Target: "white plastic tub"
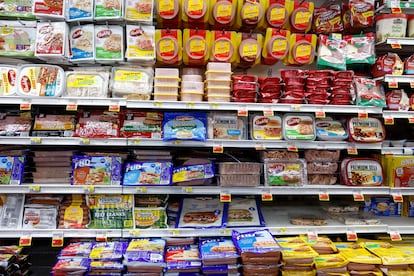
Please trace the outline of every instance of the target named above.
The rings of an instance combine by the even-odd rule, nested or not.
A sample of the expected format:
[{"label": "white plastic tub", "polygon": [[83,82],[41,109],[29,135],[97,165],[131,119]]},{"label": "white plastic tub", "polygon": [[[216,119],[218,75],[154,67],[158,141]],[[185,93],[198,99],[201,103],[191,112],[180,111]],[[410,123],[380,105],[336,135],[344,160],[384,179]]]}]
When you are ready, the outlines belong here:
[{"label": "white plastic tub", "polygon": [[177,101],[178,99],[178,93],[154,93],[154,100],[157,101]]},{"label": "white plastic tub", "polygon": [[194,102],[203,101],[203,97],[204,93],[202,92],[181,92],[180,97],[181,101],[185,101]]},{"label": "white plastic tub", "polygon": [[377,16],[375,20],[376,20],[376,42],[378,43],[386,41],[388,37],[405,37],[407,28],[407,15],[402,13],[397,14],[382,14]]},{"label": "white plastic tub", "polygon": [[204,89],[204,83],[202,82],[197,82],[183,81],[181,84],[181,91],[187,91],[203,93]]},{"label": "white plastic tub", "polygon": [[177,94],[178,96],[178,86],[154,86],[154,94]]},{"label": "white plastic tub", "polygon": [[211,80],[231,80],[231,78],[232,72],[218,71],[206,71],[206,79]]}]

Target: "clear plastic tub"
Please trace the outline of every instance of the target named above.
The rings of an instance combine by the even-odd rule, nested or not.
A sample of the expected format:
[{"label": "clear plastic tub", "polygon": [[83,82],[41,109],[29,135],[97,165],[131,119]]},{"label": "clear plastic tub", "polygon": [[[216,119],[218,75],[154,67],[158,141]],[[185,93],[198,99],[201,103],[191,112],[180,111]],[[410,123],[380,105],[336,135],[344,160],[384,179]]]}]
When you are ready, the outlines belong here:
[{"label": "clear plastic tub", "polygon": [[208,62],[207,65],[206,70],[209,71],[218,71],[231,72],[231,63],[217,62]]},{"label": "clear plastic tub", "polygon": [[230,87],[231,83],[231,80],[216,80],[208,79],[204,82],[206,83],[206,87],[214,87],[218,86],[221,87],[226,86]]},{"label": "clear plastic tub", "polygon": [[257,174],[261,174],[262,167],[262,163],[252,162],[222,162],[218,164],[219,175],[228,174],[253,174],[253,175]]},{"label": "clear plastic tub", "polygon": [[181,84],[181,91],[189,91],[202,93],[204,90],[204,83],[202,82],[197,82],[183,81]]},{"label": "clear plastic tub", "polygon": [[231,89],[226,87],[215,87],[209,88],[209,86],[206,90],[208,96],[213,95],[229,96],[230,94]]},{"label": "clear plastic tub", "polygon": [[192,74],[190,75],[182,75],[182,81],[185,82],[183,81],[196,82],[202,82],[203,80],[203,76],[201,75],[196,74]]},{"label": "clear plastic tub", "polygon": [[231,96],[212,94],[208,94],[206,97],[208,102],[230,102]]},{"label": "clear plastic tub", "polygon": [[163,77],[155,77],[154,81],[154,85],[157,86],[179,86],[179,83],[180,79],[175,77],[167,77],[161,76]]},{"label": "clear plastic tub", "polygon": [[225,175],[219,175],[218,178],[218,185],[224,187],[255,187],[260,185],[260,181],[261,175],[259,174],[229,174]]},{"label": "clear plastic tub", "polygon": [[177,94],[178,96],[178,92],[179,86],[154,86],[154,94]]},{"label": "clear plastic tub", "polygon": [[154,93],[154,100],[157,101],[177,101],[178,99],[178,93]]},{"label": "clear plastic tub", "polygon": [[231,80],[231,78],[232,72],[220,71],[206,71],[205,76],[206,74],[206,79],[211,80]]},{"label": "clear plastic tub", "polygon": [[200,68],[186,67],[182,69],[182,75],[202,75],[203,73],[203,69]]},{"label": "clear plastic tub", "polygon": [[203,97],[204,93],[202,92],[181,92],[180,97],[181,101],[189,101],[193,102],[198,101],[203,101]]},{"label": "clear plastic tub", "polygon": [[179,69],[177,68],[156,68],[155,71],[155,76],[158,77],[176,78],[179,78]]}]

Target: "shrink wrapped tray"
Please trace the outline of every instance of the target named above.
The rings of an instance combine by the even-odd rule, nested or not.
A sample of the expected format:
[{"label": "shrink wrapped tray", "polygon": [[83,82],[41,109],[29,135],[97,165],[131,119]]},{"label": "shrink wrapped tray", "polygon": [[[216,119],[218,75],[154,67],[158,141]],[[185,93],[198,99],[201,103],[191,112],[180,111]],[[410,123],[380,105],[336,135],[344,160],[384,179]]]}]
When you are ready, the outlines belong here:
[{"label": "shrink wrapped tray", "polygon": [[94,3],[95,2],[91,1],[90,1],[68,0],[66,7],[67,7],[66,16],[66,21],[70,22],[73,21],[78,21],[82,20],[89,21],[93,20],[93,15]]},{"label": "shrink wrapped tray", "polygon": [[105,72],[84,72],[80,71],[78,72],[66,72],[66,90],[64,96],[69,97],[96,97],[107,98],[108,94],[109,74]]},{"label": "shrink wrapped tray", "polygon": [[156,138],[160,139],[162,135],[161,128],[162,128],[163,112],[158,112],[136,111],[128,110],[125,111],[122,125],[121,130],[121,136],[131,138]]},{"label": "shrink wrapped tray", "polygon": [[71,243],[69,244],[61,250],[59,256],[66,257],[88,257],[92,248],[94,244],[93,242],[74,242],[76,243]]},{"label": "shrink wrapped tray", "polygon": [[124,257],[124,263],[126,267],[128,272],[143,273],[143,272],[162,273],[165,266],[164,252],[165,250],[166,244],[165,240],[157,238],[150,238],[148,239],[135,239],[131,240],[126,250]]},{"label": "shrink wrapped tray", "polygon": [[309,114],[286,114],[283,118],[283,133],[284,139],[289,140],[313,140],[316,138],[315,131],[315,126],[314,117]]},{"label": "shrink wrapped tray", "polygon": [[49,137],[47,136],[71,137],[74,135],[75,123],[75,115],[64,115],[42,114],[38,114],[35,118],[32,130],[32,136]]},{"label": "shrink wrapped tray", "polygon": [[235,246],[231,238],[202,238],[199,242],[200,252],[203,266],[209,265],[230,264],[237,264],[238,259],[239,255]]},{"label": "shrink wrapped tray", "polygon": [[337,184],[337,177],[336,175],[326,174],[308,174],[308,184],[311,185],[332,185]]},{"label": "shrink wrapped tray", "polygon": [[299,186],[307,184],[306,163],[304,159],[290,160],[280,160],[266,159],[264,164],[265,176],[265,186]]},{"label": "shrink wrapped tray", "polygon": [[132,185],[171,185],[172,169],[172,162],[132,162],[125,164],[125,171],[122,184],[127,186]]},{"label": "shrink wrapped tray", "polygon": [[58,66],[54,65],[40,64],[31,64],[29,65],[23,65],[19,67],[18,74],[16,81],[17,86],[17,94],[24,97],[57,97],[61,96],[65,86],[65,81],[64,72],[62,68]]},{"label": "shrink wrapped tray", "polygon": [[29,134],[31,127],[32,123],[32,119],[30,114],[24,113],[20,114],[20,116],[10,116],[9,117],[7,113],[0,113],[0,136],[22,136],[26,137],[30,135]]},{"label": "shrink wrapped tray", "polygon": [[23,212],[24,198],[24,194],[10,194],[2,196],[3,204],[2,211],[0,215],[0,225],[2,229],[17,229],[21,227]]},{"label": "shrink wrapped tray", "polygon": [[226,187],[240,186],[241,187],[255,187],[260,185],[261,178],[261,174],[220,174],[222,175],[218,175],[217,181],[219,186]]},{"label": "shrink wrapped tray", "polygon": [[276,159],[291,160],[295,160],[299,158],[299,154],[296,152],[292,152],[285,150],[273,150],[269,151],[261,151],[260,154],[260,158],[263,162],[266,159]]},{"label": "shrink wrapped tray", "polygon": [[340,151],[338,150],[305,150],[304,153],[304,158],[309,162],[332,162],[339,161],[340,155]]},{"label": "shrink wrapped tray", "polygon": [[25,167],[26,161],[26,157],[24,156],[0,156],[0,184],[13,185],[20,185],[22,182],[23,175]]},{"label": "shrink wrapped tray", "polygon": [[72,161],[72,173],[73,177],[72,181],[72,185],[121,185],[122,169],[122,158],[114,156],[96,156],[78,155],[74,155]]},{"label": "shrink wrapped tray", "polygon": [[338,168],[338,163],[334,162],[308,162],[307,165],[307,173],[310,174],[335,174]]},{"label": "shrink wrapped tray", "polygon": [[263,139],[265,140],[270,139],[274,139],[278,140],[282,139],[282,118],[279,116],[264,116],[256,115],[252,117],[251,124],[251,135],[252,139],[256,139],[260,140]]},{"label": "shrink wrapped tray", "polygon": [[354,186],[379,186],[383,185],[384,178],[382,166],[380,162],[374,159],[368,158],[345,158],[341,163],[341,173],[342,181],[345,185]]},{"label": "shrink wrapped tray", "polygon": [[52,271],[53,275],[68,275],[81,276],[85,274],[88,270],[89,268],[89,259],[86,257],[66,257],[62,258],[58,258],[58,259],[55,265],[53,266]]},{"label": "shrink wrapped tray", "polygon": [[112,138],[119,137],[120,127],[120,114],[116,112],[102,111],[83,111],[79,112],[79,117],[77,122],[74,137],[90,138]]},{"label": "shrink wrapped tray", "polygon": [[54,207],[50,208],[34,208],[26,207],[24,208],[22,228],[25,229],[56,229],[57,212],[57,208]]},{"label": "shrink wrapped tray", "polygon": [[356,142],[373,143],[378,142],[382,142],[385,138],[385,129],[383,125],[379,119],[374,118],[370,117],[365,119],[362,119],[355,117],[349,119],[348,123],[348,127],[349,135],[352,140]]},{"label": "shrink wrapped tray", "polygon": [[234,198],[229,205],[228,209],[227,220],[227,227],[242,227],[265,226],[265,224],[258,200],[255,198]]},{"label": "shrink wrapped tray", "polygon": [[115,241],[113,242],[98,242],[94,244],[90,253],[89,258],[91,260],[120,260],[122,259],[128,245],[128,243],[126,242]]},{"label": "shrink wrapped tray", "polygon": [[291,214],[289,215],[290,219],[290,223],[293,225],[299,225],[318,226],[327,225],[327,221],[323,218],[312,214],[301,214],[297,215],[295,214]]},{"label": "shrink wrapped tray", "polygon": [[262,165],[261,163],[251,162],[219,162],[218,165],[219,174],[222,175],[233,174],[237,175],[238,174],[255,174],[253,175],[261,174],[262,169]]},{"label": "shrink wrapped tray", "polygon": [[134,213],[135,229],[161,229],[168,228],[167,221],[167,213],[165,207],[134,207]]},{"label": "shrink wrapped tray", "polygon": [[0,96],[12,96],[16,94],[17,87],[16,84],[16,80],[18,72],[17,73],[17,68],[16,66],[8,65],[0,65]]},{"label": "shrink wrapped tray", "polygon": [[132,68],[114,67],[112,70],[111,85],[112,97],[122,97],[130,99],[141,100],[149,100],[151,96],[152,90],[153,74],[153,70],[150,68],[136,67]]},{"label": "shrink wrapped tray", "polygon": [[357,212],[355,213],[329,213],[329,217],[338,221],[346,225],[376,225],[381,224],[381,220],[371,215]]},{"label": "shrink wrapped tray", "polygon": [[224,139],[243,140],[247,139],[247,119],[239,116],[235,113],[214,112],[209,114],[208,119],[208,139]]},{"label": "shrink wrapped tray", "polygon": [[369,197],[365,199],[364,212],[378,216],[401,216],[402,204],[399,202],[394,202],[394,200],[390,197],[385,196],[383,197]]}]

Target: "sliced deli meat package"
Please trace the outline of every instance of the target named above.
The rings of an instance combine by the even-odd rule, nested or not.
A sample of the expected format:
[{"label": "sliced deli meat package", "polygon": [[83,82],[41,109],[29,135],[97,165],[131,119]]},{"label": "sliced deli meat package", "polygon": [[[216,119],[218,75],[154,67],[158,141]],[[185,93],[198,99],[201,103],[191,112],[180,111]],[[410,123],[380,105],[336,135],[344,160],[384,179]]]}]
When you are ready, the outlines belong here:
[{"label": "sliced deli meat package", "polygon": [[207,118],[206,113],[196,112],[197,113],[185,112],[164,112],[163,131],[163,141],[184,140],[205,141],[207,138]]},{"label": "sliced deli meat package", "polygon": [[261,214],[260,204],[257,199],[253,198],[245,198],[239,197],[233,199],[229,205],[228,209],[227,220],[227,227],[246,227],[261,226],[265,226],[265,224],[262,213]]},{"label": "sliced deli meat package", "polygon": [[265,140],[272,139],[278,140],[282,139],[282,118],[279,116],[266,116],[256,115],[252,117],[251,126],[251,135],[253,139],[261,140]]},{"label": "sliced deli meat package", "polygon": [[301,33],[306,33],[310,31],[311,30],[314,10],[314,2],[297,1],[293,1],[293,9],[292,13],[290,17],[290,24],[292,32]]},{"label": "sliced deli meat package", "polygon": [[374,64],[376,55],[375,54],[375,33],[367,33],[365,34],[350,35],[344,36],[344,40],[347,41],[346,54],[346,64]]},{"label": "sliced deli meat package", "polygon": [[161,30],[157,29],[155,32],[157,62],[164,65],[180,65],[182,61],[183,54],[182,53],[182,31],[179,29],[173,29]]},{"label": "sliced deli meat package", "polygon": [[155,60],[155,28],[152,26],[144,26],[126,25],[126,42],[127,46],[125,55],[128,61],[137,61],[142,63],[140,64],[153,64]]},{"label": "sliced deli meat package", "polygon": [[162,112],[158,112],[126,110],[123,114],[123,120],[121,130],[121,136],[131,138],[151,138],[160,139],[162,136],[162,128],[163,114]]},{"label": "sliced deli meat package", "polygon": [[80,155],[78,156],[73,156],[72,163],[72,185],[120,185],[122,176],[122,158],[114,156],[94,156]]},{"label": "sliced deli meat package", "polygon": [[65,22],[45,22],[43,23],[38,23],[37,27],[37,31],[35,49],[35,56],[42,58],[55,58],[64,57],[67,53],[68,39],[68,35],[69,31],[68,26]]},{"label": "sliced deli meat package", "polygon": [[31,0],[22,0],[18,1],[10,0],[5,0],[7,1],[3,1],[3,5],[1,10],[0,11],[0,17],[9,17],[25,19],[33,19],[35,18],[33,14],[33,1]]},{"label": "sliced deli meat package", "polygon": [[284,160],[266,159],[264,164],[265,176],[265,186],[301,186],[307,184],[306,167],[306,163],[304,159],[290,160]]},{"label": "sliced deli meat package", "polygon": [[349,136],[352,141],[359,142],[371,143],[382,142],[385,138],[385,130],[384,126],[380,120],[376,118],[364,118],[366,119],[354,117],[348,120],[348,126]]},{"label": "sliced deli meat package", "polygon": [[321,120],[317,120],[315,124],[316,129],[316,133],[317,139],[321,140],[332,141],[344,140],[348,138],[348,134],[343,125],[342,122],[334,120],[329,120],[323,119]]},{"label": "sliced deli meat package", "polygon": [[224,139],[239,140],[243,140],[247,139],[247,134],[248,130],[247,123],[247,119],[240,117],[235,113],[217,112],[213,112],[208,115],[208,139]]},{"label": "sliced deli meat package", "polygon": [[0,65],[0,96],[12,96],[16,94],[17,92],[16,80],[17,76],[17,68],[16,66],[8,65]]},{"label": "sliced deli meat package", "polygon": [[68,1],[66,7],[67,8],[66,13],[66,21],[70,22],[73,21],[92,21],[94,14],[93,16],[94,3],[93,1],[79,0],[66,0]]},{"label": "sliced deli meat package", "polygon": [[79,116],[75,131],[75,136],[83,138],[114,138],[119,137],[120,129],[120,114],[116,112],[96,111],[80,111]]},{"label": "sliced deli meat package", "polygon": [[125,164],[125,171],[122,184],[127,186],[132,185],[171,185],[172,169],[172,162],[132,162]]},{"label": "sliced deli meat package", "polygon": [[267,28],[262,52],[263,63],[267,65],[272,65],[285,58],[289,51],[289,42],[290,32],[286,30],[280,30],[272,28]]},{"label": "sliced deli meat package", "polygon": [[24,170],[25,168],[26,161],[26,157],[24,156],[0,156],[0,170],[2,173],[0,179],[0,184],[13,185],[19,185],[22,183]]},{"label": "sliced deli meat package", "polygon": [[283,118],[283,133],[284,139],[289,140],[313,140],[316,138],[315,129],[315,121],[313,115],[309,114],[285,114]]},{"label": "sliced deli meat package", "polygon": [[265,17],[266,17],[266,21],[267,25],[271,28],[281,29],[282,28],[287,28],[289,25],[289,21],[290,15],[292,11],[293,6],[293,2],[289,0],[270,0],[269,2],[269,6],[267,9]]},{"label": "sliced deli meat package", "polygon": [[354,80],[354,86],[356,94],[356,104],[360,106],[369,106],[386,107],[386,99],[383,86],[378,82],[372,79],[365,78],[361,77],[355,77]]},{"label": "sliced deli meat package", "polygon": [[110,25],[95,25],[95,34],[94,38],[95,46],[95,57],[97,61],[122,61],[124,57],[124,31],[122,26]]},{"label": "sliced deli meat package", "polygon": [[153,20],[153,16],[154,2],[153,0],[129,0],[125,1],[125,11],[124,18],[128,21],[138,22],[146,24],[152,24]]},{"label": "sliced deli meat package", "polygon": [[315,8],[313,18],[313,23],[312,27],[313,31],[317,34],[323,34],[328,35],[332,33],[342,32],[344,28],[342,20],[341,6],[337,4],[329,4],[318,8]]},{"label": "sliced deli meat package", "polygon": [[37,25],[36,21],[24,21],[26,22],[0,20],[0,25],[3,26],[0,35],[0,55],[3,56],[29,57],[34,56],[35,48]]},{"label": "sliced deli meat package", "polygon": [[66,88],[64,96],[69,97],[85,97],[108,98],[109,73],[103,72],[88,72],[76,71],[70,72],[66,72]]},{"label": "sliced deli meat package", "polygon": [[32,8],[33,14],[37,17],[42,17],[55,18],[64,19],[65,17],[66,5],[66,1],[64,0],[33,0],[33,10]]},{"label": "sliced deli meat package", "polygon": [[112,67],[111,84],[110,83],[112,95],[114,97],[121,97],[130,99],[143,100],[149,100],[152,92],[153,72],[153,68],[140,67],[137,66],[133,67]]},{"label": "sliced deli meat package", "polygon": [[344,28],[346,33],[359,33],[367,28],[372,27],[374,23],[374,10],[375,12],[374,0],[350,0],[346,3],[343,3],[343,14]]},{"label": "sliced deli meat package", "polygon": [[351,186],[379,186],[383,185],[384,179],[383,169],[381,163],[375,159],[367,158],[347,158],[342,161],[341,166],[341,175],[343,184]]},{"label": "sliced deli meat package", "polygon": [[200,239],[199,244],[201,258],[203,262],[203,266],[208,265],[231,264],[237,263],[237,258],[240,256],[231,238],[208,238]]},{"label": "sliced deli meat package", "polygon": [[72,62],[80,62],[91,61],[91,62],[95,60],[95,47],[94,32],[95,28],[93,24],[86,24],[88,25],[74,26],[71,29],[69,39],[70,37],[71,56],[70,58]]},{"label": "sliced deli meat package", "polygon": [[118,0],[95,0],[94,13],[94,19],[97,20],[122,19],[124,5],[124,1]]},{"label": "sliced deli meat package", "polygon": [[346,52],[347,42],[341,39],[337,39],[331,36],[323,35],[319,35],[318,60],[318,68],[330,68],[338,70],[346,70]]},{"label": "sliced deli meat package", "polygon": [[211,14],[209,18],[209,23],[212,28],[218,30],[227,29],[233,25],[235,21],[236,17],[237,4],[237,0],[216,0],[212,1],[209,1],[210,9]]}]

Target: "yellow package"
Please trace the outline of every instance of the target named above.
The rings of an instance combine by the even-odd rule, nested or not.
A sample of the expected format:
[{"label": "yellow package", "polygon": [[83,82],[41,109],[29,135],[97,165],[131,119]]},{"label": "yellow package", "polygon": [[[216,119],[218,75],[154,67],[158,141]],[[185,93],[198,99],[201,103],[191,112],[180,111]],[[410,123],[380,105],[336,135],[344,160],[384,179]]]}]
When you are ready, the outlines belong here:
[{"label": "yellow package", "polygon": [[282,275],[285,276],[315,276],[316,274],[316,270],[312,270],[314,269],[308,271],[304,270],[290,270],[282,269]]},{"label": "yellow package", "polygon": [[387,276],[414,276],[414,271],[411,269],[409,268],[405,270],[395,269],[388,269],[387,272]]},{"label": "yellow package", "polygon": [[279,29],[288,29],[290,16],[293,11],[293,1],[289,0],[269,0],[269,5],[265,17],[265,23],[266,27],[274,28]]},{"label": "yellow package", "polygon": [[237,53],[238,66],[241,68],[249,68],[261,63],[261,55],[263,44],[263,36],[258,33],[238,33],[238,39],[240,42]]},{"label": "yellow package", "polygon": [[304,240],[299,237],[287,237],[278,239],[279,245],[283,248],[282,253],[282,259],[285,264],[293,264],[298,266],[303,265],[308,266],[313,264],[314,258],[318,256],[318,253],[312,249],[310,245],[307,244]]},{"label": "yellow package", "polygon": [[410,264],[414,264],[414,247],[410,246],[405,247],[401,245],[399,246],[395,246],[391,243],[379,241],[373,241],[367,242],[362,243],[364,247],[377,256],[381,258],[383,265],[391,265]]},{"label": "yellow package", "polygon": [[340,254],[335,254],[321,255],[317,256],[314,261],[315,263],[315,269],[320,270],[332,268],[340,268],[345,266],[348,264],[348,260],[343,256],[339,253]]},{"label": "yellow package", "polygon": [[345,257],[348,262],[358,263],[365,264],[374,264],[372,265],[380,264],[382,263],[381,259],[362,247],[357,243],[349,243],[345,242],[343,243],[335,243],[336,246],[339,251],[343,257]]},{"label": "yellow package", "polygon": [[238,0],[237,7],[237,13],[235,25],[235,29],[241,29],[245,31],[263,28],[265,27],[265,12],[268,7],[268,0]]},{"label": "yellow package", "polygon": [[210,31],[210,38],[211,40],[210,45],[211,45],[210,49],[209,60],[213,62],[229,62],[235,64],[237,57],[237,51],[239,43],[237,33],[233,31],[226,31]]},{"label": "yellow package", "polygon": [[179,28],[181,25],[180,15],[181,5],[181,0],[166,0],[162,1],[155,1],[156,9],[156,15],[157,23],[158,27],[165,28]]},{"label": "yellow package", "polygon": [[196,29],[184,29],[183,38],[183,63],[188,66],[202,66],[206,64],[209,58],[209,50],[211,41],[210,36],[210,31],[206,30]]},{"label": "yellow package", "polygon": [[392,156],[385,155],[381,155],[380,160],[381,164],[383,168],[384,174],[384,185],[389,186],[391,186],[390,181],[389,172],[388,174],[389,166],[389,161],[390,161]]},{"label": "yellow package", "polygon": [[158,64],[165,65],[172,65],[177,66],[182,63],[182,31],[178,29],[158,29],[155,31],[156,49],[156,55]]},{"label": "yellow package", "polygon": [[182,0],[181,7],[182,5],[181,13],[181,17],[183,24],[185,28],[205,28],[208,24],[210,13],[210,8],[208,0]]},{"label": "yellow package", "polygon": [[223,30],[228,29],[234,25],[236,16],[237,6],[237,0],[209,0],[210,7],[210,11],[209,24],[213,29],[219,30]]},{"label": "yellow package", "polygon": [[290,29],[292,32],[299,33],[306,33],[310,31],[312,26],[313,15],[314,9],[314,2],[312,1],[307,2],[303,1],[298,1],[298,0],[293,2],[293,6],[291,15],[290,16]]},{"label": "yellow package", "polygon": [[384,170],[386,173],[389,186],[398,188],[403,187],[414,187],[414,156],[387,156],[386,159],[389,162],[386,162],[386,170]]},{"label": "yellow package", "polygon": [[300,34],[294,33],[290,35],[289,44],[289,54],[287,55],[287,59],[284,60],[285,64],[290,65],[295,65],[299,66],[303,65],[312,64],[315,58],[315,51],[317,43],[317,36],[314,34]]},{"label": "yellow package", "polygon": [[315,240],[310,240],[306,237],[304,237],[306,241],[312,248],[314,250],[319,254],[329,254],[336,253],[337,251],[337,249],[335,245],[329,238],[325,237],[319,237]]},{"label": "yellow package", "polygon": [[273,28],[267,28],[263,46],[262,53],[263,63],[266,65],[273,65],[279,61],[285,59],[289,51],[289,43],[290,31],[277,29]]}]

